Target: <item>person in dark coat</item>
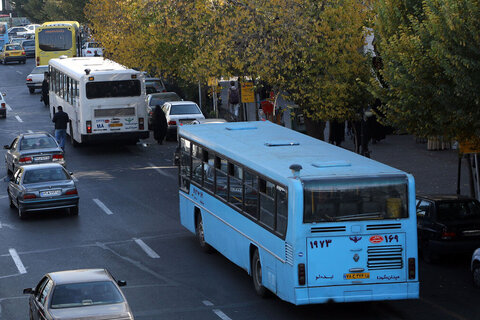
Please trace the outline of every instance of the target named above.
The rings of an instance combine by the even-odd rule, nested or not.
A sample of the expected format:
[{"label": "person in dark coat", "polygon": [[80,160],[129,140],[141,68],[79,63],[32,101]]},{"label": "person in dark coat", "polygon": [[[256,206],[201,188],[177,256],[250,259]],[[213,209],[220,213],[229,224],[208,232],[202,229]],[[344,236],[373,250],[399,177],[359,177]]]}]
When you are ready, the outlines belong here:
[{"label": "person in dark coat", "polygon": [[58,110],[54,115],[51,121],[55,123],[55,137],[61,148],[65,151],[65,144],[66,134],[67,124],[69,123],[69,119],[68,114],[64,112],[62,106],[58,106]]},{"label": "person in dark coat", "polygon": [[158,144],[162,144],[167,134],[167,121],[165,115],[163,111],[159,105],[156,105],[155,109],[154,109],[152,121],[154,134],[154,139],[157,140]]},{"label": "person in dark coat", "polygon": [[41,101],[43,101],[45,106],[49,106],[49,87],[48,76],[48,72],[45,72],[44,75],[44,79],[42,83],[41,93],[42,91]]}]

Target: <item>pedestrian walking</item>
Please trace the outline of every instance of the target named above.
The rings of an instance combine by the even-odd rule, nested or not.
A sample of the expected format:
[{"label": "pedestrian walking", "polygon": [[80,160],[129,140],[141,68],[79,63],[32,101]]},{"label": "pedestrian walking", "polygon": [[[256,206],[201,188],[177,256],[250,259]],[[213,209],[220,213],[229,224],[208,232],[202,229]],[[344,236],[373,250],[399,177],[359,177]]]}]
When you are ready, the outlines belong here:
[{"label": "pedestrian walking", "polygon": [[154,134],[154,139],[157,140],[158,144],[163,144],[163,140],[164,140],[167,134],[167,125],[168,127],[167,121],[165,115],[163,111],[159,105],[156,105],[155,109],[154,110],[152,121]]},{"label": "pedestrian walking", "polygon": [[55,137],[56,139],[63,151],[65,151],[65,146],[66,132],[67,124],[69,120],[68,114],[64,112],[62,106],[58,106],[58,110],[54,115],[51,121],[55,123]]},{"label": "pedestrian walking", "polygon": [[49,106],[49,82],[48,77],[49,73],[45,71],[44,75],[44,79],[42,83],[42,87],[41,89],[42,93],[41,97],[41,101],[43,101],[45,106]]},{"label": "pedestrian walking", "polygon": [[228,90],[228,101],[230,113],[234,115],[235,116],[235,120],[237,120],[238,116],[239,106],[240,100],[240,96],[238,88],[235,86],[235,82],[234,81],[230,81],[230,86]]}]

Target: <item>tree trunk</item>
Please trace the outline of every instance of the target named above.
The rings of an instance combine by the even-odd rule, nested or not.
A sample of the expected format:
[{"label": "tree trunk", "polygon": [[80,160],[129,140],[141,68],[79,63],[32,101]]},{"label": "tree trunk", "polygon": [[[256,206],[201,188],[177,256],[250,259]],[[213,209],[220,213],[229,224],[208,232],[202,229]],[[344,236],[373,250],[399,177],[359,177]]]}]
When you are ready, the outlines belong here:
[{"label": "tree trunk", "polygon": [[324,132],[326,124],[324,121],[314,120],[310,119],[309,117],[305,117],[305,123],[307,134],[308,135],[315,138],[322,140],[324,140]]}]

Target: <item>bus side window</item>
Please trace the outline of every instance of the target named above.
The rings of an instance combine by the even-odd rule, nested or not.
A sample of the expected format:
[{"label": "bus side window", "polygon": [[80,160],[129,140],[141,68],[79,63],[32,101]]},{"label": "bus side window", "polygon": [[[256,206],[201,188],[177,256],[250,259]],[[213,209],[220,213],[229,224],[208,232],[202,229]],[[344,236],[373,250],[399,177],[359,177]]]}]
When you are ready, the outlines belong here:
[{"label": "bus side window", "polygon": [[277,186],[276,191],[276,203],[277,213],[276,230],[279,234],[284,235],[285,235],[287,227],[288,213],[288,198],[286,190],[284,188]]},{"label": "bus side window", "polygon": [[180,177],[181,175],[180,184],[180,188],[181,188],[187,192],[189,192],[190,181],[191,165],[191,145],[190,141],[187,140],[182,138],[181,141],[181,145],[180,166],[181,164],[180,171]]},{"label": "bus side window", "polygon": [[227,160],[221,158],[217,156],[216,158],[215,156],[215,171],[216,175],[215,194],[226,200],[228,199],[228,177],[227,172],[228,164]]},{"label": "bus side window", "polygon": [[258,176],[246,170],[245,172],[244,189],[244,205],[245,205],[244,209],[246,213],[255,218],[258,218]]},{"label": "bus side window", "polygon": [[205,151],[204,149],[203,155],[204,177],[204,187],[208,190],[213,193],[215,190],[214,185],[215,187],[215,169],[214,165],[215,161],[215,157],[213,153]]},{"label": "bus side window", "polygon": [[232,163],[228,163],[229,173],[229,202],[233,205],[243,210],[243,169],[237,165]]},{"label": "bus side window", "polygon": [[192,152],[192,180],[202,185],[203,177],[203,164],[202,159],[203,155],[202,152],[202,148],[196,145],[193,145]]},{"label": "bus side window", "polygon": [[275,222],[275,185],[271,182],[260,179],[260,221],[267,226],[273,229]]}]

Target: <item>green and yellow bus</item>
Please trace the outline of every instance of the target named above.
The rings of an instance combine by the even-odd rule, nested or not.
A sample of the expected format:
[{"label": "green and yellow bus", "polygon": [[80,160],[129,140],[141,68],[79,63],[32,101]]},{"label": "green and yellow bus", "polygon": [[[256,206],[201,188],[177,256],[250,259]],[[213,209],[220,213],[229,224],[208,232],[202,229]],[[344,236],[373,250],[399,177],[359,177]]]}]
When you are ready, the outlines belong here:
[{"label": "green and yellow bus", "polygon": [[35,30],[35,41],[36,49],[35,53],[37,66],[42,65],[48,65],[49,60],[53,58],[57,58],[64,55],[68,57],[72,57],[81,56],[81,35],[79,22],[73,21],[53,21],[51,22],[45,22]]}]

